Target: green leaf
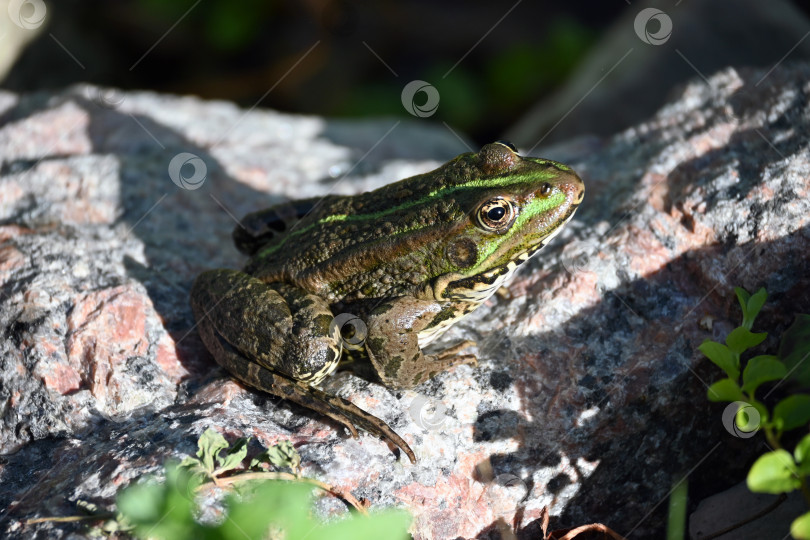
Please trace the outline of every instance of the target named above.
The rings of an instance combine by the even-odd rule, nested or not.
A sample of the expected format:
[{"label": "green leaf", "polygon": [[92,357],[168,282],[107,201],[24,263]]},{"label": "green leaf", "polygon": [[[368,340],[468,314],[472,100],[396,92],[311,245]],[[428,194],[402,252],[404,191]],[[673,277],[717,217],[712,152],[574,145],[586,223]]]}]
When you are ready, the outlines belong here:
[{"label": "green leaf", "polygon": [[197,456],[200,458],[207,473],[212,474],[215,470],[214,462],[219,452],[229,446],[225,438],[218,432],[212,428],[208,428],[200,437],[198,441],[198,449]]},{"label": "green leaf", "polygon": [[165,504],[165,488],[151,480],[145,482],[131,485],[119,493],[117,497],[117,507],[120,512],[126,515],[131,522],[136,523],[152,522],[157,521],[160,517]]},{"label": "green leaf", "polygon": [[743,383],[742,390],[752,395],[760,385],[766,382],[782,379],[787,376],[787,370],[785,366],[776,356],[770,355],[762,355],[751,358],[748,362],[743,372]]},{"label": "green leaf", "polygon": [[731,351],[738,355],[750,348],[760,344],[767,336],[767,333],[753,333],[748,329],[742,326],[736,328],[729,333],[726,339],[726,343]]},{"label": "green leaf", "polygon": [[716,382],[709,387],[707,394],[709,400],[714,402],[723,401],[727,401],[731,402],[736,401],[744,401],[745,397],[744,397],[740,388],[734,380],[726,378]]},{"label": "green leaf", "polygon": [[794,450],[794,457],[796,462],[799,466],[799,473],[806,476],[810,474],[810,450],[810,435],[805,435],[799,442]]},{"label": "green leaf", "polygon": [[202,462],[198,458],[190,456],[186,456],[178,465],[180,467],[185,468],[194,473],[206,473]]},{"label": "green leaf", "polygon": [[170,540],[189,540],[202,537],[202,527],[196,523],[193,517],[194,502],[193,497],[193,489],[196,485],[192,475],[188,470],[174,466],[166,466],[166,482],[162,484],[140,484],[126,488],[117,496],[117,508],[123,518],[135,528],[135,536],[143,538],[153,538]]},{"label": "green leaf", "polygon": [[271,525],[284,533],[282,537],[293,539],[313,539],[308,534],[318,523],[310,517],[313,486],[301,483],[290,483],[275,481],[265,481],[254,484],[255,489],[252,494],[245,496],[242,500],[234,495],[229,496],[226,501],[228,516],[216,530],[215,538],[226,540],[243,540],[247,538],[265,538],[277,536],[267,536],[268,529]]},{"label": "green leaf", "polygon": [[250,468],[254,468],[265,462],[270,463],[279,468],[289,467],[293,472],[297,472],[301,460],[300,456],[290,441],[286,440],[274,445],[251,461]]},{"label": "green leaf", "polygon": [[737,428],[743,433],[751,433],[759,429],[767,419],[767,409],[760,403],[755,400],[750,403],[741,402],[737,410],[734,419]]},{"label": "green leaf", "polygon": [[794,456],[797,463],[803,463],[810,454],[810,434],[803,437],[799,442],[796,447],[794,451]]},{"label": "green leaf", "polygon": [[744,321],[746,317],[748,312],[748,302],[750,298],[750,294],[744,289],[740,287],[735,287],[734,290],[740,304]]},{"label": "green leaf", "polygon": [[790,533],[796,540],[806,540],[810,539],[810,512],[808,512],[795,519],[791,524]]},{"label": "green leaf", "polygon": [[782,336],[778,354],[790,373],[790,377],[798,382],[803,386],[810,386],[810,315],[804,314],[798,314],[791,325]]},{"label": "green leaf", "polygon": [[746,318],[747,328],[751,329],[755,320],[762,308],[767,298],[767,292],[765,288],[761,288],[749,298],[747,302]]},{"label": "green leaf", "polygon": [[312,536],[313,540],[376,540],[383,537],[395,540],[405,540],[411,538],[408,533],[411,517],[407,512],[395,510],[390,510],[366,517],[362,516],[357,516],[350,519],[346,519],[318,528]]},{"label": "green leaf", "polygon": [[799,480],[796,476],[796,468],[792,456],[786,450],[781,449],[769,452],[758,458],[749,471],[747,478],[747,485],[752,492],[778,494],[792,491],[800,486]]},{"label": "green leaf", "polygon": [[783,430],[790,430],[804,425],[810,422],[810,395],[802,394],[794,394],[782,400],[775,405],[773,412],[773,419],[778,429]]},{"label": "green leaf", "polygon": [[[770,417],[767,407],[759,401],[755,399],[748,400],[748,404],[754,407],[760,416],[759,421],[759,428],[767,422]],[[751,413],[746,413],[750,416],[751,416]],[[740,425],[738,422],[738,426]]]},{"label": "green leaf", "polygon": [[218,467],[216,473],[220,474],[238,467],[245,458],[247,454],[247,444],[249,440],[248,438],[238,438],[225,452],[225,456],[217,455],[216,459],[218,464]]},{"label": "green leaf", "polygon": [[754,321],[759,313],[767,298],[767,291],[763,288],[759,289],[752,297],[745,289],[739,287],[735,287],[735,292],[742,309],[743,319],[741,326],[749,330],[753,327]]},{"label": "green leaf", "polygon": [[729,378],[736,381],[739,376],[739,358],[734,356],[727,346],[707,339],[699,346],[699,350],[708,358],[725,372]]},{"label": "green leaf", "polygon": [[669,496],[669,503],[666,536],[667,540],[682,540],[686,538],[688,501],[688,495],[689,487],[688,478],[675,478]]}]

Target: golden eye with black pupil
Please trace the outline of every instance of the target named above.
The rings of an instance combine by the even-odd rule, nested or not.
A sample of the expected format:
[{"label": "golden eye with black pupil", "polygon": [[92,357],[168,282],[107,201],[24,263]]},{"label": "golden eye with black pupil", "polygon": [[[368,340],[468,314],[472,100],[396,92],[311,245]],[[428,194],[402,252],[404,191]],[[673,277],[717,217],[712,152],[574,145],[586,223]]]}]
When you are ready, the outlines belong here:
[{"label": "golden eye with black pupil", "polygon": [[544,183],[541,187],[540,191],[541,195],[546,196],[550,194],[552,190],[552,186],[548,183]]},{"label": "golden eye with black pupil", "polygon": [[501,197],[497,197],[487,201],[479,207],[477,214],[478,224],[485,230],[490,231],[503,232],[512,224],[516,216],[516,212],[512,203],[508,200]]}]

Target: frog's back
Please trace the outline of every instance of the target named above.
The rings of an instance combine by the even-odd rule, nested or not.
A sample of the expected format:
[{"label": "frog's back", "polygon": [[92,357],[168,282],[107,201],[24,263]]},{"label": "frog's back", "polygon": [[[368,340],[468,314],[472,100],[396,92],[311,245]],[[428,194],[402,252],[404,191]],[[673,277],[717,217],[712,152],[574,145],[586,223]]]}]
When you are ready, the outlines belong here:
[{"label": "frog's back", "polygon": [[[453,184],[469,174],[466,170],[470,165],[459,159],[468,155],[463,155],[434,171],[389,184],[372,191],[353,196],[330,195],[286,202],[246,215],[232,233],[237,249],[252,257],[275,253],[273,248],[282,246],[287,259],[291,251],[298,251],[302,229],[306,229],[307,236],[322,237],[330,222],[339,220],[341,216],[353,216],[361,219],[365,215],[384,215],[400,207],[408,201],[414,201],[438,191],[447,184]],[[288,236],[297,229],[298,242],[288,242]],[[325,259],[332,253],[322,252]],[[269,257],[262,262],[271,262]]]},{"label": "frog's back", "polygon": [[402,180],[356,196],[331,196],[294,201],[248,215],[233,234],[239,250],[252,256],[244,270],[266,282],[278,281],[294,283],[301,288],[330,298],[365,297],[391,294],[392,287],[403,286],[407,288],[422,282],[427,278],[424,260],[410,260],[426,256],[419,254],[431,240],[447,235],[446,227],[458,219],[463,212],[458,206],[434,195],[449,183],[458,183],[458,171],[444,175],[446,165],[436,171]]},{"label": "frog's back", "polygon": [[288,233],[293,230],[323,202],[331,197],[317,197],[306,199],[289,201],[245,215],[232,232],[233,241],[239,251],[252,257],[263,248],[283,243]]},{"label": "frog's back", "polygon": [[[472,211],[488,201],[501,201],[503,193],[524,190],[532,201],[535,191],[570,174],[553,162],[521,158],[503,144],[489,146],[483,155],[463,154],[433,171],[405,179],[356,196],[331,196],[296,201],[249,215],[234,235],[238,247],[252,256],[244,271],[267,283],[282,282],[320,296],[331,304],[421,294],[435,278],[480,266],[486,255],[496,254],[498,233],[486,230],[474,220]],[[508,242],[502,251],[510,256],[518,251],[520,236],[502,235]]]}]

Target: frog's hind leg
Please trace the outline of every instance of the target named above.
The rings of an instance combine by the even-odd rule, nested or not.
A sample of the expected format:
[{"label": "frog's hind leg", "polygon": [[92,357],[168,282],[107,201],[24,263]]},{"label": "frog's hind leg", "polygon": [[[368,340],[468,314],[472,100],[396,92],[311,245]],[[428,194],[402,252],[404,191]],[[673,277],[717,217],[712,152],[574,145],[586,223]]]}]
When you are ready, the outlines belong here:
[{"label": "frog's hind leg", "polygon": [[318,383],[336,367],[341,353],[339,329],[333,328],[331,311],[322,299],[290,286],[278,284],[275,288],[245,273],[231,270],[215,270],[201,274],[192,286],[191,302],[200,335],[206,347],[220,364],[241,381],[251,386],[317,411],[343,424],[356,436],[358,427],[389,441],[403,450],[413,463],[415,456],[407,443],[382,421],[342,398],[328,394],[309,385]]},{"label": "frog's hind leg", "polygon": [[323,300],[298,289],[280,284],[269,285],[246,273],[233,270],[214,270],[200,274],[192,286],[191,303],[202,339],[219,363],[230,370],[235,376],[240,377],[243,370],[238,371],[215,354],[220,339],[249,360],[295,380],[316,384],[337,367],[341,352],[339,329],[330,327],[333,318],[328,306]]},{"label": "frog's hind leg", "polygon": [[417,459],[407,443],[383,421],[358,407],[346,399],[330,394],[277,373],[250,361],[235,351],[227,351],[229,366],[238,366],[244,375],[238,378],[245,383],[258,389],[289,400],[329,417],[348,428],[354,438],[358,437],[356,426],[389,442],[403,450],[413,464]]}]

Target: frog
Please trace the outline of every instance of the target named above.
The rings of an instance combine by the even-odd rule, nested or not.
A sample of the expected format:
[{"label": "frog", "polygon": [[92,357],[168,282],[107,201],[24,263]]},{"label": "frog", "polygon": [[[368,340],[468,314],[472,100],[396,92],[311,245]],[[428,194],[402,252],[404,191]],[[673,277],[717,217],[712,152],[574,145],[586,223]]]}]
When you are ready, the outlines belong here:
[{"label": "frog", "polygon": [[204,271],[194,280],[191,290],[191,305],[201,340],[219,365],[245,385],[298,404],[339,422],[357,439],[358,428],[375,435],[416,462],[414,450],[387,423],[341,397],[327,392],[320,387],[342,362],[365,361],[373,377],[393,391],[413,388],[442,372],[463,364],[476,365],[476,355],[468,352],[474,342],[467,340],[436,352],[425,350],[454,324],[469,315],[509,282],[515,271],[559,233],[574,214],[584,197],[584,182],[568,165],[551,160],[521,155],[509,141],[495,141],[474,152],[463,153],[437,168],[357,195],[329,195],[283,203],[249,214],[239,221],[232,235],[237,248],[249,257],[242,270],[220,269]]}]

